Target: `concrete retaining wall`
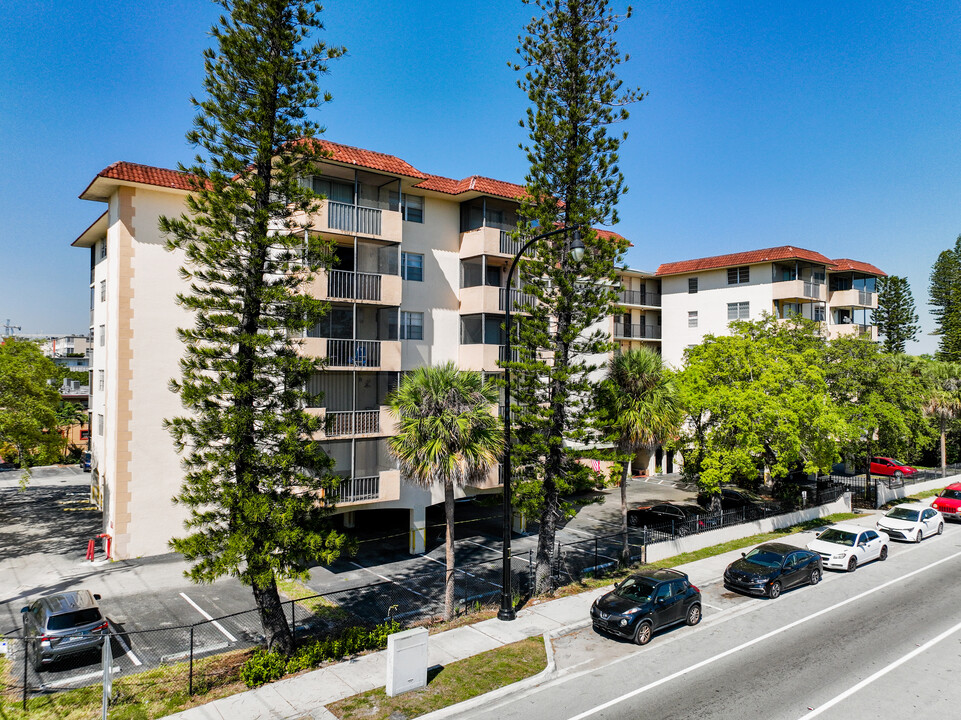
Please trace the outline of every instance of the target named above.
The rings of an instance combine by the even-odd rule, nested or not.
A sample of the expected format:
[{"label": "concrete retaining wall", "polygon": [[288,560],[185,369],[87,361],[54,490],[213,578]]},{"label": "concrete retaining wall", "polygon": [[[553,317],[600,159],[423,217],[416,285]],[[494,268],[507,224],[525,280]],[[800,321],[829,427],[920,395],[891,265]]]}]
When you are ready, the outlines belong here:
[{"label": "concrete retaining wall", "polygon": [[917,493],[935,489],[939,490],[950,484],[961,481],[961,476],[957,475],[951,475],[947,477],[935,479],[912,484],[907,484],[900,487],[891,489],[887,487],[879,479],[878,486],[877,502],[879,507],[892,500],[903,498]]},{"label": "concrete retaining wall", "polygon": [[[770,532],[831,514],[851,512],[851,493],[846,493],[833,503],[813,507],[756,521],[744,523],[681,538],[671,541],[661,542],[647,546],[646,562],[650,562],[757,534]],[[919,489],[920,484],[910,487]]]}]

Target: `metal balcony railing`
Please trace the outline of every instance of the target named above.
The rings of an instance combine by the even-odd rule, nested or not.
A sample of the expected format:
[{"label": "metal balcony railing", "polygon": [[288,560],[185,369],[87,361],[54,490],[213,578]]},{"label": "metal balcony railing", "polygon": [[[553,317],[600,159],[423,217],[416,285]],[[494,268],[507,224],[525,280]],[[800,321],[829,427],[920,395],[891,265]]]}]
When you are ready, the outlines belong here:
[{"label": "metal balcony railing", "polygon": [[661,328],[655,325],[629,324],[615,322],[614,327],[614,335],[616,338],[633,339],[661,339]]},{"label": "metal balcony railing", "polygon": [[328,229],[372,235],[381,235],[382,211],[379,209],[332,201],[328,201]]},{"label": "metal balcony railing", "polygon": [[873,293],[869,291],[863,290],[859,290],[859,305],[865,306],[869,306],[873,304]]},{"label": "metal balcony railing", "polygon": [[804,297],[809,298],[819,298],[820,294],[821,284],[809,281],[804,281],[803,288]]},{"label": "metal balcony railing", "polygon": [[360,340],[328,339],[327,355],[329,365],[334,366],[379,367],[381,355],[380,341]]},{"label": "metal balcony railing", "polygon": [[329,270],[328,275],[328,296],[334,298],[379,301],[381,297],[381,276],[377,274],[336,270]]},{"label": "metal balcony railing", "polygon": [[349,435],[375,434],[380,432],[380,410],[370,410],[368,411],[327,411],[325,418],[326,435],[330,437]]},{"label": "metal balcony railing", "polygon": [[338,488],[339,502],[343,503],[360,501],[365,500],[376,500],[379,496],[379,475],[374,476],[346,478],[342,480]]},{"label": "metal balcony railing", "polygon": [[515,255],[521,250],[526,241],[526,238],[517,237],[510,233],[502,230],[500,233],[500,253],[504,254]]},{"label": "metal balcony railing", "polygon": [[[525,293],[521,290],[516,288],[510,288],[510,297],[512,302],[511,309],[534,306],[536,300],[533,295]],[[507,308],[508,288],[503,287],[499,289],[499,310],[504,312]]]},{"label": "metal balcony railing", "polygon": [[649,306],[657,307],[661,306],[661,294],[653,292],[630,290],[622,290],[618,293],[620,303],[625,304]]}]

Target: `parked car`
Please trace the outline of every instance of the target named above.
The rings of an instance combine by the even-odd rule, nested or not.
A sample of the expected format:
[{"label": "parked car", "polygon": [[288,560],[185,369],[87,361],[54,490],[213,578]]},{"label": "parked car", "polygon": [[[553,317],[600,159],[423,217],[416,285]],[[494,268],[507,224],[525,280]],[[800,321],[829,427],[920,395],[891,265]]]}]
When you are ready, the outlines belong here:
[{"label": "parked car", "polygon": [[940,512],[944,519],[952,519],[961,521],[961,483],[955,483],[946,487],[932,503],[932,507]]},{"label": "parked car", "polygon": [[687,575],[674,569],[656,569],[631,576],[615,586],[614,590],[595,600],[590,611],[593,627],[597,630],[632,640],[640,645],[648,644],[655,631],[681,623],[693,626],[699,623],[702,615],[700,590],[691,584]]},{"label": "parked car", "polygon": [[886,560],[888,556],[888,546],[889,536],[885,533],[850,524],[835,524],[821,532],[813,542],[808,543],[807,548],[819,554],[824,568],[853,571],[860,565],[873,560]]},{"label": "parked car", "polygon": [[765,595],[773,599],[779,597],[782,591],[803,583],[815,585],[820,581],[822,574],[822,561],[818,553],[783,543],[769,542],[758,546],[747,553],[742,553],[742,558],[729,565],[724,572],[724,581],[725,587],[754,595]]},{"label": "parked car", "polygon": [[[720,493],[721,511],[738,510],[743,510],[746,519],[755,519],[769,515],[776,511],[776,504],[765,500],[756,494],[742,488],[734,486],[721,486]],[[702,492],[697,495],[697,504],[709,510],[712,496]]]},{"label": "parked car", "polygon": [[672,528],[676,535],[686,535],[713,528],[717,522],[716,517],[711,516],[705,508],[692,504],[663,503],[651,506],[639,506],[627,511],[628,524],[633,527],[654,527],[661,529]]},{"label": "parked car", "polygon": [[0,462],[0,471],[8,471],[17,469],[17,464],[13,462]]},{"label": "parked car", "polygon": [[911,466],[906,465],[898,461],[888,457],[875,457],[871,459],[870,468],[871,475],[878,475],[898,478],[909,477],[918,473],[917,469]]},{"label": "parked car", "polygon": [[85,590],[75,590],[42,597],[21,610],[25,633],[28,638],[28,652],[34,668],[38,672],[45,666],[62,658],[102,648],[108,625],[97,603],[101,596]]},{"label": "parked car", "polygon": [[81,461],[81,467],[84,472],[91,472],[91,452],[84,452]]},{"label": "parked car", "polygon": [[939,512],[932,507],[919,503],[909,503],[895,506],[877,521],[877,528],[889,535],[891,539],[906,540],[918,543],[925,537],[935,534],[939,535],[943,532],[944,522]]}]

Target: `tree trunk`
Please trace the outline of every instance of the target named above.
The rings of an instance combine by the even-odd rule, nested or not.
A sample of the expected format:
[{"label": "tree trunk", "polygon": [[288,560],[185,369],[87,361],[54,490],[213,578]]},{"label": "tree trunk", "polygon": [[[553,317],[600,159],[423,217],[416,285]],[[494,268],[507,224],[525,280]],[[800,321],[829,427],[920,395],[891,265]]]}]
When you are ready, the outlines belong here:
[{"label": "tree trunk", "polygon": [[454,516],[455,508],[453,482],[445,481],[445,502],[446,530],[445,553],[446,567],[445,590],[445,620],[451,620],[454,614],[455,600],[455,585],[454,580],[455,574],[454,537]]},{"label": "tree trunk", "polygon": [[947,477],[946,470],[946,423],[943,419],[941,422],[940,443],[942,478]]},{"label": "tree trunk", "polygon": [[290,628],[279,597],[275,577],[271,573],[270,582],[260,585],[255,581],[252,585],[253,594],[256,601],[265,638],[266,646],[269,651],[276,651],[289,656],[293,650],[293,640]]},{"label": "tree trunk", "polygon": [[543,506],[540,518],[540,523],[535,563],[534,594],[541,594],[551,589],[553,548],[557,527],[557,522],[560,514],[559,507],[559,493],[552,474],[545,474],[543,485]]},{"label": "tree trunk", "polygon": [[623,537],[622,562],[625,566],[630,564],[630,553],[627,514],[627,482],[632,464],[630,459],[623,465],[620,486],[621,514],[621,525]]}]

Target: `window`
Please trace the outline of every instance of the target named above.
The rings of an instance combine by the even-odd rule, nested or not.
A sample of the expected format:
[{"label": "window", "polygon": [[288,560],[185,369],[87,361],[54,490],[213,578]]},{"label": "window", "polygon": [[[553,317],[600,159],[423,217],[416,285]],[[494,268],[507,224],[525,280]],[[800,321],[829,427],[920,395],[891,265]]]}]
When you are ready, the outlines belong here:
[{"label": "window", "polygon": [[698,327],[698,311],[688,311],[688,328],[694,328]]},{"label": "window", "polygon": [[688,294],[694,294],[698,292],[698,277],[688,278]]},{"label": "window", "polygon": [[104,279],[100,284],[100,301],[102,302],[106,300],[106,282]]},{"label": "window", "polygon": [[98,391],[104,391],[105,387],[105,370],[98,370]]},{"label": "window", "polygon": [[825,307],[822,305],[818,305],[813,307],[813,315],[812,319],[819,322],[825,322]]},{"label": "window", "polygon": [[424,223],[424,196],[401,194],[398,202],[398,193],[392,190],[389,194],[389,203],[391,207],[395,207],[399,205],[400,211],[402,215],[402,219],[411,222]]},{"label": "window", "polygon": [[99,436],[104,436],[104,418],[103,414],[98,414],[97,419],[97,432]]},{"label": "window", "polygon": [[105,238],[99,242],[100,248],[100,258],[102,259],[107,256],[107,247],[106,238]]},{"label": "window", "polygon": [[415,312],[401,311],[401,339],[414,340],[423,340],[423,322],[424,314],[421,312]]},{"label": "window", "polygon": [[90,435],[89,430],[81,430],[80,434],[80,438],[83,439],[89,439]]},{"label": "window", "polygon": [[743,267],[732,268],[728,268],[727,272],[728,276],[728,284],[744,284],[749,282],[749,266],[741,266]]},{"label": "window", "polygon": [[105,325],[99,325],[99,345],[104,348],[105,345]]},{"label": "window", "polygon": [[316,194],[324,196],[327,200],[347,204],[354,204],[354,187],[352,183],[342,182],[316,176],[310,176],[304,180],[304,185],[312,190]]},{"label": "window", "polygon": [[90,310],[93,310],[95,306],[95,288],[91,284],[90,291]]},{"label": "window", "polygon": [[408,253],[404,252],[402,255],[402,279],[412,281],[423,281],[424,254]]},{"label": "window", "polygon": [[749,302],[727,303],[728,315],[728,321],[739,320],[745,320],[749,319]]}]

